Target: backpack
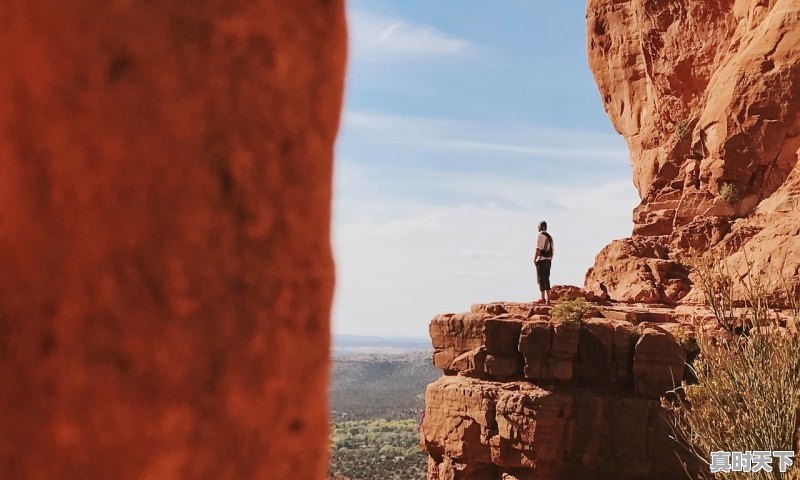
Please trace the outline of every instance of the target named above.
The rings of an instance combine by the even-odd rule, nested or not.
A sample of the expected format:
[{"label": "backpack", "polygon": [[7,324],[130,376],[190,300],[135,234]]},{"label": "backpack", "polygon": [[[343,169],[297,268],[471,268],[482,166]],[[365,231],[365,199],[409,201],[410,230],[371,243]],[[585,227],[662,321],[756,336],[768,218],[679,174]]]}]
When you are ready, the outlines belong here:
[{"label": "backpack", "polygon": [[540,253],[540,257],[552,257],[553,253],[553,241],[551,236],[546,232],[540,232],[546,236],[546,241],[544,247]]}]

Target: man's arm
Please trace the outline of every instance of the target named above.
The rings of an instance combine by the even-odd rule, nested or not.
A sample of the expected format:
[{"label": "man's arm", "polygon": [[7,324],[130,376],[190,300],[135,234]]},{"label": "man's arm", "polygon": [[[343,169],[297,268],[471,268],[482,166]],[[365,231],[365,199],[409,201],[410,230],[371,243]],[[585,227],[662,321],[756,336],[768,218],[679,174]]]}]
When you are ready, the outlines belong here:
[{"label": "man's arm", "polygon": [[535,254],[534,257],[534,263],[538,262],[541,250],[542,249],[536,248]]}]

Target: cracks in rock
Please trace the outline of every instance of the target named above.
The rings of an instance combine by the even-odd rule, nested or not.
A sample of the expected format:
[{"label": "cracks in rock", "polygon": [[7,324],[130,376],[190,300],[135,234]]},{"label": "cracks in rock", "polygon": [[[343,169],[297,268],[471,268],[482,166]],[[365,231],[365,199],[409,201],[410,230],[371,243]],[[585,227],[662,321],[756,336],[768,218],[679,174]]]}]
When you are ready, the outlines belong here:
[{"label": "cracks in rock", "polygon": [[788,32],[789,31],[785,30],[780,33],[780,34],[774,45],[772,47],[765,55],[765,57],[769,59],[776,51],[780,43],[781,43],[785,36]]}]

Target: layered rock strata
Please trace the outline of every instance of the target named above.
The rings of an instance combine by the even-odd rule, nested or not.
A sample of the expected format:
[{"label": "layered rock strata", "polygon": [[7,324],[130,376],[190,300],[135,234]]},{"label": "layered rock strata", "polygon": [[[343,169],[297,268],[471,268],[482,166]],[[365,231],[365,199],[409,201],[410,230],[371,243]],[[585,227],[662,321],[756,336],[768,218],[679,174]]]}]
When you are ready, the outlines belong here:
[{"label": "layered rock strata", "polygon": [[587,42],[589,62],[607,113],[615,127],[629,144],[634,183],[642,200],[634,212],[634,235],[604,247],[586,277],[586,287],[599,296],[626,302],[673,303],[696,301],[700,298],[685,265],[693,257],[706,254],[723,260],[735,274],[753,273],[797,285],[800,277],[800,173],[797,160],[800,149],[800,2],[793,0],[634,1],[590,0],[587,7]]},{"label": "layered rock strata", "polygon": [[550,317],[550,307],[515,303],[474,304],[471,312],[436,316],[430,323],[434,362],[446,375],[427,387],[425,414],[421,430],[423,448],[429,453],[429,480],[569,479],[618,478],[629,479],[682,478],[685,474],[677,458],[660,398],[684,378],[687,353],[679,340],[691,335],[691,329],[679,320],[687,320],[696,312],[665,309],[653,310],[622,305],[596,306],[589,319],[582,322],[557,322]]}]

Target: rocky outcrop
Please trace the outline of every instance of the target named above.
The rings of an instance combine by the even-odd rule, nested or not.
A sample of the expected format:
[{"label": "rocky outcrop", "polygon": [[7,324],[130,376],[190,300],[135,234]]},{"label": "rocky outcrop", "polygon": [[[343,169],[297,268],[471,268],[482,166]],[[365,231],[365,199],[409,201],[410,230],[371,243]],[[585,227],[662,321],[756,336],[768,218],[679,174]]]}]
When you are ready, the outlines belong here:
[{"label": "rocky outcrop", "polygon": [[[500,302],[473,306],[470,313],[440,315],[432,319],[430,329],[435,344],[434,362],[447,374],[427,387],[425,416],[421,428],[422,446],[429,454],[429,480],[572,479],[681,479],[685,474],[675,455],[675,445],[669,440],[666,414],[658,400],[684,378],[687,354],[679,339],[692,334],[682,322],[697,312],[646,308],[615,304],[595,306],[595,317],[581,322],[562,322],[550,317],[550,307]],[[446,332],[455,340],[447,342],[441,332]]]},{"label": "rocky outcrop", "polygon": [[629,144],[634,183],[642,200],[635,210],[633,236],[603,248],[586,277],[586,288],[598,295],[624,302],[674,303],[697,298],[683,259],[703,253],[724,259],[735,272],[767,272],[795,284],[800,276],[800,213],[800,173],[797,160],[800,147],[800,3],[793,0],[634,1],[589,0],[587,10],[587,37],[590,65],[611,121]]}]

